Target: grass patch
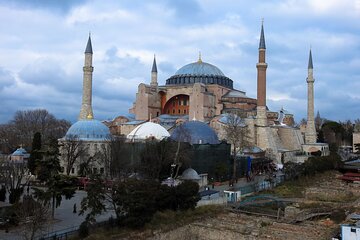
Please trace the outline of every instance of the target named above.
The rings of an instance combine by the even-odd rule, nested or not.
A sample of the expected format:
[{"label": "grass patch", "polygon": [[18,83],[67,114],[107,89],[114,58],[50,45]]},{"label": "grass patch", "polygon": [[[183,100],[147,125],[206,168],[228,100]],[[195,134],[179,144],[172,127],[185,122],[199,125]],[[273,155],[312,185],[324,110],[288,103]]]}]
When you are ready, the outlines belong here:
[{"label": "grass patch", "polygon": [[210,206],[203,206],[199,207],[194,210],[180,211],[175,212],[169,210],[161,212],[157,212],[153,217],[152,221],[146,225],[146,228],[153,230],[159,229],[167,231],[175,228],[181,226],[194,222],[194,221],[203,219],[205,217],[209,218],[210,217],[214,217],[223,212],[224,212],[224,208],[221,206],[208,205]]},{"label": "grass patch", "polygon": [[329,171],[311,176],[302,176],[295,180],[289,181],[285,181],[282,185],[278,186],[277,187],[267,191],[267,193],[272,194],[279,196],[291,198],[303,198],[305,193],[305,189],[309,187],[316,186],[319,182],[323,182],[334,177],[335,173],[334,171]]},{"label": "grass patch", "polygon": [[[86,240],[120,239],[124,238],[127,239],[144,239],[152,236],[154,231],[162,231],[166,232],[176,228],[193,222],[205,218],[209,218],[214,217],[221,213],[225,212],[224,206],[209,205],[207,206],[203,206],[193,209],[195,210],[179,211],[171,211],[169,210],[155,213],[155,214],[150,222],[146,224],[144,228],[137,230],[127,228],[123,227],[121,228],[117,227],[109,228],[99,228],[91,232],[90,236],[87,237]],[[80,239],[78,236],[71,239]]]}]

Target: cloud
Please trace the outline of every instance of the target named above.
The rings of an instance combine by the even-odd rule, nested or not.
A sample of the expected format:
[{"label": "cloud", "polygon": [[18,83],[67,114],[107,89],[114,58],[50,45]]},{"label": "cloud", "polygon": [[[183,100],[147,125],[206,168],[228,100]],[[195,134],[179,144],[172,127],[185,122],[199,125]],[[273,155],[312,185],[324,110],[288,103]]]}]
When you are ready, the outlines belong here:
[{"label": "cloud", "polygon": [[229,77],[234,80],[234,86],[247,92],[248,96],[256,98],[256,67],[260,26],[260,19],[264,16],[268,66],[267,75],[268,107],[272,110],[284,108],[295,114],[296,120],[306,116],[306,82],[308,53],[311,44],[313,49],[315,85],[315,107],[322,115],[335,120],[358,117],[358,92],[360,40],[358,32],[359,0],[329,1],[311,0],[233,1],[228,0],[220,1],[213,0],[185,1],[156,0],[142,1],[136,0],[104,1],[29,1],[21,0],[0,3],[0,99],[4,106],[0,110],[0,123],[10,119],[13,112],[20,109],[42,107],[62,118],[76,120],[81,102],[82,72],[87,35],[91,30],[94,54],[93,93],[94,114],[99,119],[107,119],[127,112],[135,100],[138,84],[150,82],[150,74],[154,53],[157,60],[160,85],[183,65],[198,60],[198,51],[202,52],[203,60],[217,66]]},{"label": "cloud", "polygon": [[45,0],[47,1],[39,0],[7,0],[4,4],[14,8],[25,8],[33,9],[31,8],[39,9],[43,9],[48,10],[54,12],[65,13],[67,12],[74,7],[82,4],[86,2],[86,0],[60,0],[62,1],[56,0]]}]

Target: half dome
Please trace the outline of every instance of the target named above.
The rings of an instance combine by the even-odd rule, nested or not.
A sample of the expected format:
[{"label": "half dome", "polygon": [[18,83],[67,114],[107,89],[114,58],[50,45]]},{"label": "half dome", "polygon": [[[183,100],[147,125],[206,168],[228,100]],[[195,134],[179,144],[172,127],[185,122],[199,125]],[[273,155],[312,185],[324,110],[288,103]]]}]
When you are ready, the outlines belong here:
[{"label": "half dome", "polygon": [[158,140],[161,140],[165,138],[170,136],[169,132],[163,127],[161,125],[151,122],[147,122],[138,126],[134,129],[128,134],[127,139],[134,140],[145,140],[150,138],[154,138]]},{"label": "half dome", "polygon": [[109,140],[111,136],[111,135],[108,127],[99,121],[97,120],[92,119],[89,119],[85,120],[80,120],[73,124],[68,130],[65,136],[65,140],[76,139],[86,141],[93,141],[100,140],[98,141]]},{"label": "half dome", "polygon": [[183,124],[176,127],[172,133],[171,138],[172,139],[176,141],[185,142],[187,142],[191,144],[219,144],[218,136],[214,130],[206,124],[202,122],[198,121],[188,121]]}]

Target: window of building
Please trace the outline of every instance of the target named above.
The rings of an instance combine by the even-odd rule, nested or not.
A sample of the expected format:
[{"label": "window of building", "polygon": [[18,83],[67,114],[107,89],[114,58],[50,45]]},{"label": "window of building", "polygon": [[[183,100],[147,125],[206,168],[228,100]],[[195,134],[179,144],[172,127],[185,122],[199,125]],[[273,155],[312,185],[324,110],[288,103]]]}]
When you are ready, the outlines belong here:
[{"label": "window of building", "polygon": [[184,111],[184,114],[186,114],[186,108]]},{"label": "window of building", "polygon": [[73,167],[71,170],[72,175],[73,174],[75,173],[75,169]]},{"label": "window of building", "polygon": [[93,173],[96,174],[97,172],[97,168],[93,168]]},{"label": "window of building", "polygon": [[181,100],[179,99],[178,104],[180,107],[181,104]]},{"label": "window of building", "polygon": [[100,168],[100,173],[103,174],[104,174],[104,168]]},{"label": "window of building", "polygon": [[181,112],[180,108],[178,111],[179,115]]},{"label": "window of building", "polygon": [[157,112],[156,116],[158,117],[159,116],[159,112]]},{"label": "window of building", "polygon": [[175,109],[173,109],[172,113],[175,114]]},{"label": "window of building", "polygon": [[187,104],[187,99],[184,99],[183,101],[183,105],[186,106]]}]

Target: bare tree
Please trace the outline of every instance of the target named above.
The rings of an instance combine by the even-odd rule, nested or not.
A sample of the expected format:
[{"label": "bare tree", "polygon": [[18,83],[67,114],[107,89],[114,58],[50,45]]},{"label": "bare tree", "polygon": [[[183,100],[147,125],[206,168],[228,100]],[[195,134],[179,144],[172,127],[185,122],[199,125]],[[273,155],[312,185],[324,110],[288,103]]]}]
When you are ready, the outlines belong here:
[{"label": "bare tree", "polygon": [[228,113],[230,114],[227,114],[226,122],[224,126],[225,133],[227,142],[231,144],[232,145],[233,167],[232,171],[233,170],[232,178],[234,181],[237,177],[237,167],[236,156],[244,150],[244,148],[249,147],[250,145],[249,134],[249,130],[245,122],[244,118],[233,113]]},{"label": "bare tree", "polygon": [[27,184],[29,180],[30,175],[27,167],[27,163],[24,161],[19,161],[6,159],[1,162],[0,163],[0,177],[1,181],[5,186],[10,195],[9,196],[9,201],[10,203],[14,203],[18,201],[19,200],[23,190],[22,186]]},{"label": "bare tree", "polygon": [[[109,168],[108,170],[110,173],[111,178],[119,178],[128,176],[132,171],[133,169],[133,162],[129,161],[124,155],[125,138],[119,137],[112,137],[109,142],[109,144],[106,152],[108,153],[107,162],[104,164]],[[132,145],[127,145],[132,147],[134,146]]]},{"label": "bare tree", "polygon": [[63,140],[61,144],[61,152],[62,158],[65,164],[65,169],[66,175],[70,175],[71,170],[76,162],[80,160],[80,158],[84,156],[87,151],[87,149],[83,141],[82,141],[75,135],[70,135],[72,136],[68,136]]},{"label": "bare tree", "polygon": [[27,195],[29,196],[25,196],[22,203],[18,204],[15,213],[20,224],[22,226],[21,231],[23,237],[27,240],[31,240],[36,239],[41,232],[46,229],[46,227],[50,218],[50,211],[49,204],[44,204],[44,202],[38,200],[34,200],[31,196]]},{"label": "bare tree", "polygon": [[44,109],[37,109],[33,110],[18,111],[16,112],[13,119],[6,124],[0,125],[0,143],[5,147],[11,150],[22,144],[26,146],[31,146],[33,136],[36,132],[40,132],[42,136],[44,141],[47,141],[50,137],[59,138],[64,136],[67,130],[71,126],[70,122],[63,120],[59,120],[54,117],[51,113]]},{"label": "bare tree", "polygon": [[189,153],[188,148],[189,146],[185,143],[187,142],[191,143],[191,135],[187,129],[182,125],[184,123],[180,123],[180,124],[177,128],[177,139],[175,149],[173,146],[173,152],[175,153],[173,158],[174,160],[172,165],[170,166],[172,167],[171,172],[171,177],[173,178],[177,178],[180,167],[185,163],[188,162],[189,158],[188,153]]}]

